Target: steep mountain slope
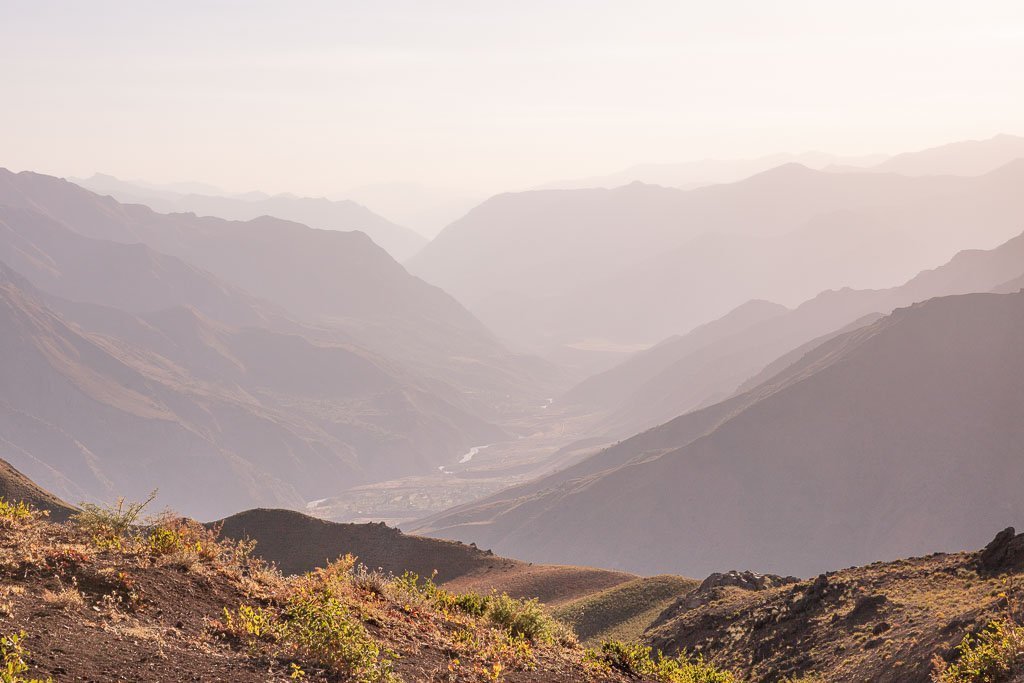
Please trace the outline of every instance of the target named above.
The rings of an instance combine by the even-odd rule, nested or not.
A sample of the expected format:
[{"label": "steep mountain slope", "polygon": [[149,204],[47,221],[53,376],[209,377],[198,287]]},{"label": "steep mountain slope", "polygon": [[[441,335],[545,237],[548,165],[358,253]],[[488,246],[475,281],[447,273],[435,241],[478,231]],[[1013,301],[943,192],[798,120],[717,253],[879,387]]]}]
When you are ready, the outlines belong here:
[{"label": "steep mountain slope", "polygon": [[253,328],[236,329],[210,320],[193,309],[171,309],[139,318],[114,309],[55,300],[52,308],[20,277],[5,268],[0,279],[0,344],[6,362],[1,366],[0,399],[4,456],[47,487],[72,500],[107,498],[120,494],[138,497],[158,487],[164,500],[186,513],[204,518],[259,503],[296,507],[357,483],[435,469],[472,444],[503,433],[460,407],[461,393],[419,379],[358,347],[314,343],[302,337]]},{"label": "steep mountain slope", "polygon": [[770,302],[754,300],[741,305],[723,317],[695,328],[687,334],[670,337],[649,349],[634,355],[624,362],[607,371],[588,378],[566,393],[562,399],[569,402],[585,403],[590,406],[614,408],[621,403],[623,397],[631,394],[646,383],[665,372],[665,368],[688,354],[732,336],[758,323],[784,314],[790,309]]},{"label": "steep mountain slope", "polygon": [[552,375],[549,368],[507,352],[479,321],[446,293],[413,277],[362,233],[310,229],[303,225],[266,217],[243,223],[183,214],[163,215],[139,205],[123,205],[59,179],[33,173],[0,171],[0,204],[34,210],[84,236],[121,243],[141,243],[203,269],[226,282],[275,305],[300,320],[323,328],[322,336],[333,340],[337,331],[376,352],[417,365],[421,371],[458,384],[480,398],[481,408],[518,396],[532,383],[524,375],[541,383],[528,400],[532,403],[549,392],[544,375]]},{"label": "steep mountain slope", "polygon": [[34,210],[0,206],[0,260],[33,282],[35,286],[54,295],[82,302],[108,305],[128,312],[145,313],[175,306],[192,306],[208,315],[231,324],[270,327],[287,327],[288,323],[280,310],[174,257],[164,255],[141,244],[127,244],[85,237]]},{"label": "steep mountain slope", "polygon": [[158,192],[107,176],[98,175],[85,179],[72,179],[76,184],[101,194],[109,194],[120,202],[143,204],[160,213],[194,213],[200,216],[214,216],[226,219],[247,221],[264,216],[271,216],[325,230],[361,231],[397,260],[402,261],[420,250],[427,242],[426,238],[407,228],[395,224],[353,201],[331,201],[325,198],[298,197],[285,195],[251,197],[241,196],[222,196],[199,193],[178,194],[166,192]]},{"label": "steep mountain slope", "polygon": [[[565,399],[596,408],[614,408],[606,423],[608,434],[626,435],[657,425],[683,413],[729,396],[740,386],[753,388],[750,378],[756,375],[763,381],[810,350],[840,332],[873,321],[873,317],[930,297],[990,291],[1024,268],[1024,235],[1020,235],[991,250],[970,250],[958,253],[943,266],[922,272],[899,287],[883,290],[845,290],[824,292],[791,311],[760,321],[748,319],[749,303],[720,320],[697,329],[687,335],[668,340],[613,369],[590,378],[566,394]],[[722,329],[732,333],[707,338],[707,330]],[[736,330],[721,326],[727,321],[737,321]]]},{"label": "steep mountain slope", "polygon": [[794,304],[832,286],[886,287],[956,251],[971,246],[990,248],[1019,232],[1024,209],[1019,189],[1024,179],[1024,160],[978,177],[941,176],[913,178],[885,173],[828,173],[793,165],[780,167],[739,182],[684,191],[636,184],[609,190],[602,189],[528,192],[495,196],[452,224],[408,264],[411,270],[459,297],[497,334],[542,350],[593,338],[619,343],[650,343],[720,316],[752,297]]},{"label": "steep mountain slope", "polygon": [[952,550],[980,545],[991,529],[1024,517],[1015,489],[1024,474],[1018,448],[1024,437],[1024,367],[1014,341],[1024,332],[1024,294],[977,294],[934,299],[897,311],[871,325],[829,340],[762,386],[718,405],[679,418],[594,457],[611,467],[573,479],[564,474],[546,488],[536,483],[531,493],[456,510],[422,525],[419,531],[490,545],[502,552],[541,561],[566,560],[643,572],[670,571],[697,576],[733,566],[806,576],[826,568],[938,549]]}]

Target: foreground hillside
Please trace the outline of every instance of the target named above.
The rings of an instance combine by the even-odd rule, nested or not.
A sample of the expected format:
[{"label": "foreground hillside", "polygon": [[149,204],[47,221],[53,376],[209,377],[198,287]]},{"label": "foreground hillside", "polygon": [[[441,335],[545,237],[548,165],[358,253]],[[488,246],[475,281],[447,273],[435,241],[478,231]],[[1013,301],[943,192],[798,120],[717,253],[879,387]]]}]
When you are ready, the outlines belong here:
[{"label": "foreground hillside", "polygon": [[23,506],[0,502],[0,634],[6,671],[1,680],[26,683],[45,680],[220,681],[271,681],[304,680],[377,682],[390,681],[627,681],[605,660],[577,645],[573,634],[546,615],[536,603],[499,596],[456,596],[410,574],[397,578],[363,570],[344,557],[316,572],[287,579],[251,557],[250,544],[216,541],[212,532],[199,525],[167,516],[144,527],[128,527],[138,509],[91,509],[71,523],[53,524]]},{"label": "foreground hillside", "polygon": [[980,546],[993,529],[1024,518],[1019,486],[1024,474],[1019,448],[1024,439],[1024,365],[1015,340],[1024,336],[1024,294],[974,294],[934,299],[899,310],[875,323],[827,341],[768,382],[725,402],[686,415],[619,444],[551,477],[427,520],[411,530],[483,544],[513,556],[548,562],[571,561],[644,573],[667,571],[699,576],[728,567],[808,576],[829,568],[940,550],[955,550]]},{"label": "foreground hillside", "polygon": [[[414,573],[370,571],[350,555],[328,559],[313,571],[287,577],[255,556],[253,542],[219,538],[216,530],[170,514],[142,517],[144,505],[123,503],[107,508],[87,505],[67,522],[53,523],[27,504],[3,499],[0,505],[0,647],[6,669],[0,680],[15,683],[54,681],[269,681],[306,680],[366,683],[412,681],[647,681],[651,683],[852,683],[856,682],[1017,683],[1024,679],[1024,537],[1007,528],[978,553],[939,554],[830,572],[808,580],[740,572],[713,574],[700,583],[677,577],[636,578],[549,610],[535,600],[518,599],[499,592],[452,591]],[[420,539],[439,553],[467,554],[456,544]],[[0,484],[24,480],[4,471]],[[579,645],[574,630],[594,649]],[[302,537],[288,539],[301,548]]]},{"label": "foreground hillside", "polygon": [[[757,577],[715,576],[665,610],[644,637],[649,644],[666,652],[703,652],[717,665],[733,672],[744,681],[775,681],[784,676],[805,676],[812,681],[894,683],[929,681],[937,665],[940,670],[952,663],[938,683],[978,681],[1024,681],[1024,629],[1020,625],[1024,609],[1024,535],[1007,528],[979,552],[932,555],[829,572],[810,580],[765,587],[757,585]],[[965,636],[974,657],[963,657]]]}]

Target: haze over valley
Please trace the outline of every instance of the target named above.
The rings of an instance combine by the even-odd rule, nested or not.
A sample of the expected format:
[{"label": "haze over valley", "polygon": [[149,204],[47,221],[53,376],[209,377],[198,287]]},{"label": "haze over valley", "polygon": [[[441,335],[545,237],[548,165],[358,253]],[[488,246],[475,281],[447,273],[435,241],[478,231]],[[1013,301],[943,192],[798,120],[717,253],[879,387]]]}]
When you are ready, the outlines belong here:
[{"label": "haze over valley", "polygon": [[0,437],[0,681],[162,681],[808,683],[1024,683],[1024,300],[1024,10],[1019,3],[801,4],[695,3],[387,3],[229,4],[39,3],[0,8]]}]

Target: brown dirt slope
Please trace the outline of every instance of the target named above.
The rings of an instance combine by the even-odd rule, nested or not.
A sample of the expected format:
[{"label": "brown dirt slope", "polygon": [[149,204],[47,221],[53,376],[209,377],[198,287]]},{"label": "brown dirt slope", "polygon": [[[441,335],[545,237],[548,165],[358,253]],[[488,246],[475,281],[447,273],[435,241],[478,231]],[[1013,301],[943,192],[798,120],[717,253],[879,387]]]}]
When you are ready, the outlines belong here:
[{"label": "brown dirt slope", "polygon": [[[508,683],[535,681],[627,681],[623,675],[587,659],[585,651],[566,634],[547,639],[517,640],[482,616],[443,606],[430,594],[378,575],[353,574],[347,564],[312,576],[285,578],[246,558],[229,544],[216,544],[201,526],[181,521],[141,531],[118,549],[97,544],[97,537],[72,523],[54,524],[40,518],[2,517],[0,527],[0,637],[24,635],[16,652],[7,642],[11,662],[26,666],[25,677],[63,681],[209,681],[256,682],[292,680],[297,666],[304,681],[358,681],[396,683],[418,681],[473,682],[499,679]],[[154,545],[151,540],[159,530],[159,538],[184,540],[180,545]],[[242,607],[252,608],[252,618],[245,618]],[[302,633],[319,634],[316,639],[303,639]]]},{"label": "brown dirt slope", "polygon": [[933,655],[949,660],[955,656],[954,648],[967,634],[976,633],[994,620],[1011,619],[1020,624],[1024,603],[1024,534],[1014,536],[1011,530],[1002,533],[984,552],[938,554],[829,572],[799,583],[754,591],[730,586],[683,595],[661,615],[645,637],[647,643],[666,652],[700,652],[720,667],[728,668],[750,683],[777,681],[787,676],[810,675],[831,683],[871,681],[875,683],[909,683],[930,681]]},{"label": "brown dirt slope", "polygon": [[490,551],[456,542],[405,534],[383,524],[358,524],[329,522],[293,511],[274,509],[254,509],[237,514],[215,523],[220,526],[222,535],[236,539],[251,539],[257,542],[256,552],[261,558],[274,563],[286,574],[302,573],[322,566],[344,554],[353,554],[367,567],[398,575],[408,570],[428,578],[436,571],[435,580],[452,590],[486,593],[494,590],[518,597],[535,597],[546,603],[557,604],[612,587],[635,578],[633,574],[590,568],[553,565],[537,565],[497,556]]}]

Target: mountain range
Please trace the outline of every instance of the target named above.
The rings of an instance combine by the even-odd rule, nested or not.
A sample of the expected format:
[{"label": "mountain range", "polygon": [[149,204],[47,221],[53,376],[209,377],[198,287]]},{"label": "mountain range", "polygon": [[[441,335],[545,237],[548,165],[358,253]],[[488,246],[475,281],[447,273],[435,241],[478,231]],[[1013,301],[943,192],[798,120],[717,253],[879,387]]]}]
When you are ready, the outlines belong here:
[{"label": "mountain range", "polygon": [[104,500],[120,494],[138,497],[158,486],[169,503],[193,515],[209,517],[256,505],[296,507],[354,485],[420,472],[456,461],[470,446],[509,437],[503,423],[551,392],[543,363],[509,353],[473,316],[443,292],[411,276],[363,234],[318,230],[268,217],[246,223],[184,214],[159,214],[139,205],[124,205],[50,176],[0,171],[0,261],[3,265],[3,411],[5,452],[10,460],[48,488],[71,500]]},{"label": "mountain range", "polygon": [[908,177],[891,173],[815,171],[799,165],[782,166],[738,182],[687,191],[637,184],[611,189],[557,190],[498,195],[449,226],[408,264],[411,271],[444,288],[465,303],[500,337],[542,353],[583,344],[650,344],[720,316],[752,297],[793,306],[825,289],[840,287],[875,288],[892,286],[962,248],[991,248],[1019,233],[1024,210],[1019,188],[1024,179],[1024,162],[1017,160],[984,175]]},{"label": "mountain range", "polygon": [[354,201],[284,195],[267,195],[261,192],[229,195],[216,192],[216,188],[189,188],[200,192],[177,192],[172,189],[158,188],[121,180],[109,175],[95,174],[88,178],[71,178],[75,184],[101,194],[109,195],[123,203],[141,204],[161,213],[194,213],[198,215],[245,221],[267,216],[298,222],[317,229],[363,232],[398,261],[406,259],[421,249],[428,241],[418,233],[408,228],[395,224]]},{"label": "mountain range", "polygon": [[690,413],[624,441],[554,476],[424,521],[416,529],[450,538],[487,544],[503,552],[539,561],[565,560],[646,573],[671,570],[701,576],[722,567],[756,567],[764,571],[807,576],[831,567],[937,549],[979,546],[995,525],[1024,517],[1015,492],[1022,475],[1018,446],[1024,438],[1024,369],[1014,341],[1024,332],[1024,294],[974,294],[937,298],[897,310],[871,324],[831,338],[764,383],[723,402]]},{"label": "mountain range", "polygon": [[686,335],[670,337],[650,349],[635,354],[620,365],[582,381],[558,400],[610,411],[603,423],[610,434],[623,436],[647,429],[688,411],[720,401],[739,390],[749,389],[799,359],[804,353],[836,335],[867,324],[897,308],[934,297],[975,292],[1017,291],[1011,278],[1024,268],[1024,233],[991,250],[964,250],[940,267],[922,272],[898,287],[876,290],[841,289],[823,292],[790,310],[777,304],[755,300],[743,304],[721,318],[698,327]]}]

